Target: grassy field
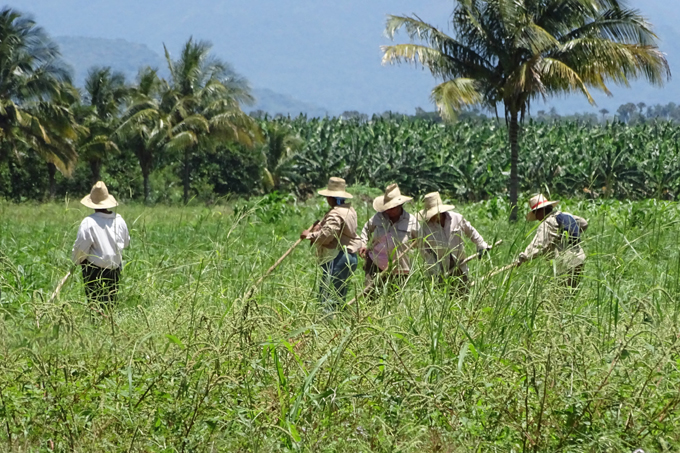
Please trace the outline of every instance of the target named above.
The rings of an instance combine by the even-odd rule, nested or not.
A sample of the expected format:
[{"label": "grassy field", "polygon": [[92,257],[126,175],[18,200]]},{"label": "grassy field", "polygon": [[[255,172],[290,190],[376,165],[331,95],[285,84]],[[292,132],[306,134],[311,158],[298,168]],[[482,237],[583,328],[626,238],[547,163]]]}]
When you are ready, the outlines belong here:
[{"label": "grassy field", "polygon": [[[315,296],[319,271],[305,243],[263,284],[253,303],[244,303],[241,295],[297,239],[298,233],[326,210],[319,198],[301,205],[272,198],[260,203],[239,201],[226,206],[185,208],[120,206],[131,232],[119,304],[110,318],[89,315],[79,276],[69,281],[55,304],[47,302],[59,279],[68,271],[70,251],[79,222],[89,211],[76,203],[0,205],[0,450],[5,451],[426,451],[634,451],[677,451],[680,447],[680,352],[678,291],[680,287],[680,211],[675,203],[648,201],[638,203],[563,201],[563,208],[591,221],[584,246],[589,257],[582,289],[574,296],[555,285],[549,261],[540,260],[476,285],[466,298],[454,298],[432,285],[418,268],[403,291],[364,303],[325,322]],[[487,260],[470,263],[473,280],[513,260],[529,241],[535,224],[507,224],[507,206],[499,200],[458,207],[488,240],[506,241]],[[365,195],[355,203],[362,223],[373,213]],[[363,284],[360,270],[349,296]]]}]

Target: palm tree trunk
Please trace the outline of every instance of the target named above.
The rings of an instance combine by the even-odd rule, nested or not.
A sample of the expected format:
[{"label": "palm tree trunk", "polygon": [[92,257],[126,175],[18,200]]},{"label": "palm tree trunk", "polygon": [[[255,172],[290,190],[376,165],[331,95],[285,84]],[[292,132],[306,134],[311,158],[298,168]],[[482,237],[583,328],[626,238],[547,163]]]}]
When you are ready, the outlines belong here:
[{"label": "palm tree trunk", "polygon": [[49,162],[47,164],[49,186],[48,189],[49,190],[48,195],[49,200],[52,201],[55,199],[56,193],[56,167],[53,163]]},{"label": "palm tree trunk", "polygon": [[511,108],[509,122],[509,136],[511,152],[511,165],[509,191],[511,210],[509,221],[516,223],[517,219],[518,185],[519,185],[518,176],[519,146],[518,135],[519,137],[519,119],[518,121],[519,112]]},{"label": "palm tree trunk", "polygon": [[90,166],[92,181],[93,186],[96,183],[101,180],[101,160],[99,159],[94,159],[89,162]]},{"label": "palm tree trunk", "polygon": [[184,173],[183,178],[184,198],[183,196],[184,201],[184,205],[188,204],[189,197],[190,181],[189,155],[189,150],[187,149],[184,156]]},{"label": "palm tree trunk", "polygon": [[149,180],[149,173],[150,173],[149,169],[143,169],[143,179],[144,199],[144,203],[148,203],[149,195],[150,195]]}]

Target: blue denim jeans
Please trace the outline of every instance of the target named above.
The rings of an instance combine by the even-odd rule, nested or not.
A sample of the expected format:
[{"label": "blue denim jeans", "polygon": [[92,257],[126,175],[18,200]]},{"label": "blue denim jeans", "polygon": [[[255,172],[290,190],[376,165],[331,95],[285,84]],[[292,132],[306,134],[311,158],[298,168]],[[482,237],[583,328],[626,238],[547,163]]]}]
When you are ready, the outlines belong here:
[{"label": "blue denim jeans", "polygon": [[339,309],[345,300],[348,289],[348,281],[352,274],[357,270],[358,259],[356,254],[349,253],[342,249],[334,260],[322,265],[322,280],[320,286],[320,301],[327,311],[333,311]]}]

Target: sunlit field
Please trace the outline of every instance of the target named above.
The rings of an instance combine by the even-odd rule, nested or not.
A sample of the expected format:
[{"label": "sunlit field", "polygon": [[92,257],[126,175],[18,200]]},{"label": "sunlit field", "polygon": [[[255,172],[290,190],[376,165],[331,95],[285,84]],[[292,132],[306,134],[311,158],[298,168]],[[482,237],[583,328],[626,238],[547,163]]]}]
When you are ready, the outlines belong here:
[{"label": "sunlit field", "polygon": [[[680,210],[674,202],[563,201],[561,208],[590,220],[584,244],[588,259],[581,288],[576,293],[558,286],[549,261],[539,260],[483,281],[480,277],[513,261],[530,241],[535,223],[508,224],[508,206],[499,199],[458,207],[489,243],[503,238],[504,243],[483,260],[470,263],[471,279],[477,282],[464,298],[431,284],[415,254],[416,268],[403,290],[353,305],[327,320],[316,299],[320,270],[305,242],[259,287],[250,301],[242,300],[245,292],[326,209],[322,198],[302,203],[271,197],[263,200],[233,201],[223,206],[181,208],[122,204],[118,210],[128,223],[133,243],[127,251],[118,306],[106,317],[88,310],[79,273],[67,282],[56,301],[47,303],[57,284],[70,268],[70,251],[80,220],[91,212],[77,203],[0,205],[0,451],[404,451],[612,451],[677,451],[680,447],[680,352],[678,291],[680,287]],[[356,189],[364,194],[354,201],[362,224],[373,213],[369,199],[378,192]],[[349,298],[362,289],[361,261]]]}]

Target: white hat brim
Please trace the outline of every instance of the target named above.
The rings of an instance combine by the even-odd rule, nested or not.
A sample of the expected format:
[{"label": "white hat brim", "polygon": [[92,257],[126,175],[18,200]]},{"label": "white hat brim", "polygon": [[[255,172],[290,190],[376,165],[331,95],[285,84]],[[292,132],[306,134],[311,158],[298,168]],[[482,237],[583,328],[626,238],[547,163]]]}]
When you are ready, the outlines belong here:
[{"label": "white hat brim", "polygon": [[104,200],[99,203],[94,203],[91,198],[91,195],[87,195],[81,200],[81,204],[89,208],[94,209],[107,209],[112,208],[118,206],[118,204],[114,197],[110,195]]},{"label": "white hat brim", "polygon": [[325,189],[321,190],[320,189],[317,193],[322,196],[331,197],[337,197],[341,198],[352,199],[353,197],[352,195],[347,192],[343,191],[332,191]]},{"label": "white hat brim", "polygon": [[527,213],[526,218],[527,221],[533,221],[537,220],[537,219],[535,214],[538,209],[546,208],[544,207],[552,206],[556,205],[560,203],[560,201],[548,201],[541,204]]},{"label": "white hat brim", "polygon": [[419,213],[420,217],[424,219],[425,221],[429,221],[435,215],[454,210],[456,206],[452,205],[447,205],[439,205],[431,208],[427,210],[421,210]]},{"label": "white hat brim", "polygon": [[374,198],[373,204],[373,208],[378,212],[383,212],[388,210],[402,205],[412,200],[412,198],[402,195],[396,198],[385,204],[384,201],[384,195]]}]

